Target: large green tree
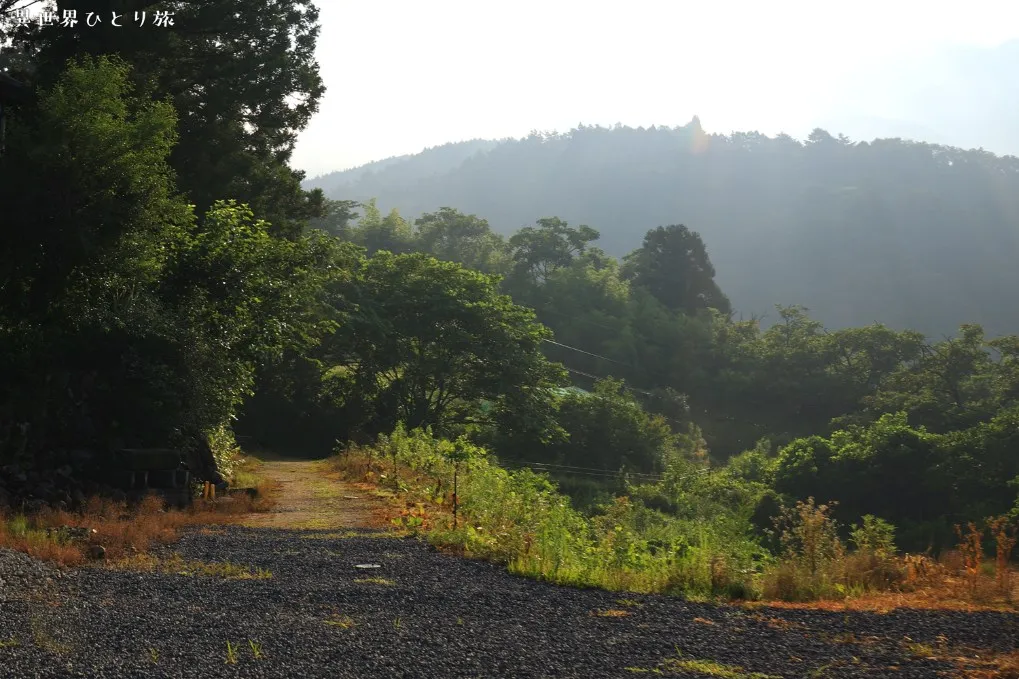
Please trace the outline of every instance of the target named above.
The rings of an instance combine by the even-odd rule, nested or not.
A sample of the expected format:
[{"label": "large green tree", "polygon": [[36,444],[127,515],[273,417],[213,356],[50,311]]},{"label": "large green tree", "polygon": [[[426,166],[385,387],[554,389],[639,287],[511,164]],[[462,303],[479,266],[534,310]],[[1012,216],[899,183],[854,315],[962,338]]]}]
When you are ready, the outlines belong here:
[{"label": "large green tree", "polygon": [[715,272],[700,235],[691,231],[685,225],[669,225],[647,232],[642,247],[627,256],[623,274],[637,285],[645,288],[669,309],[684,311],[691,314],[703,309],[712,308],[727,314],[732,310],[729,301],[714,281]]},{"label": "large green tree", "polygon": [[[178,113],[179,141],[169,158],[181,188],[202,215],[218,199],[237,199],[271,223],[275,232],[295,236],[304,220],[321,214],[322,192],[305,192],[299,184],[304,174],[287,166],[298,133],[307,124],[325,90],[313,55],[319,30],[317,7],[309,0],[201,0],[173,0],[159,4],[140,0],[69,0],[60,3],[59,11],[76,11],[79,21],[75,26],[30,24],[17,32],[17,42],[30,58],[31,71],[20,74],[32,85],[47,87],[59,78],[68,59],[89,55],[115,55],[132,66],[132,78],[141,91],[154,100],[169,101]],[[155,12],[172,12],[173,26],[154,26]],[[145,13],[146,25],[138,26],[134,13]],[[99,24],[87,25],[90,12],[99,18]],[[120,27],[112,25],[113,14],[120,15]]]},{"label": "large green tree", "polygon": [[3,234],[8,246],[0,257],[0,368],[0,458],[46,469],[63,464],[72,449],[89,449],[101,460],[111,447],[185,444],[189,432],[209,433],[227,424],[251,389],[254,370],[314,331],[315,294],[329,270],[329,242],[323,235],[282,239],[271,235],[269,224],[236,202],[216,202],[199,223],[185,197],[177,192],[168,158],[176,138],[173,107],[139,94],[131,82],[129,67],[117,58],[86,57],[70,66],[51,86],[35,89],[34,102],[17,110],[10,121],[7,153],[0,157],[0,201],[4,206]]},{"label": "large green tree", "polygon": [[347,371],[351,398],[373,400],[376,420],[391,427],[400,420],[410,427],[433,425],[440,427],[485,419],[475,407],[481,399],[495,403],[494,414],[513,415],[524,418],[548,399],[548,388],[563,382],[562,370],[547,362],[539,350],[549,332],[534,320],[533,312],[513,304],[509,298],[496,292],[496,279],[422,254],[396,256],[382,251],[364,262],[347,297],[355,307],[344,327],[334,337],[335,351]]},{"label": "large green tree", "polygon": [[505,273],[507,267],[506,246],[503,238],[492,231],[487,221],[475,215],[466,215],[452,208],[444,207],[438,211],[426,214],[416,220],[415,247],[421,251],[431,254],[441,260],[458,262],[467,268],[487,273]]}]

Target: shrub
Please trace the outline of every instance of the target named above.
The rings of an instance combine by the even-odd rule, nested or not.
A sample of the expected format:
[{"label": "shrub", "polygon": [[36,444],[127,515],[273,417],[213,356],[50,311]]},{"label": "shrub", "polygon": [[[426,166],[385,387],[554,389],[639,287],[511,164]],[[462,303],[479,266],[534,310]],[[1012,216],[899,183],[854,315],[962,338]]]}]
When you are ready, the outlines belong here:
[{"label": "shrub", "polygon": [[[436,491],[441,488],[451,489],[456,478],[456,505],[460,520],[441,523],[428,535],[436,543],[457,548],[468,554],[506,564],[511,572],[564,584],[646,592],[679,592],[747,598],[756,591],[750,580],[754,558],[762,552],[729,524],[703,517],[681,518],[656,511],[629,497],[617,497],[590,518],[579,512],[545,475],[526,469],[511,472],[486,459],[485,452],[462,439],[454,442],[434,437],[429,430],[407,430],[401,426],[390,435],[380,437],[373,455],[386,456],[430,478],[426,492],[440,502],[453,504],[449,493]],[[337,465],[349,471],[360,469],[350,452]]]}]

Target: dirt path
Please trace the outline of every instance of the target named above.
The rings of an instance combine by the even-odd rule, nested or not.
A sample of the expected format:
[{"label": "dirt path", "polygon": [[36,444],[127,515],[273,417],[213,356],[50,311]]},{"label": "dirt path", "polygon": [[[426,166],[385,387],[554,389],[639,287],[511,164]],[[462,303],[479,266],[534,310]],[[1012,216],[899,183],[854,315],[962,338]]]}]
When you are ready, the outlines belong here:
[{"label": "dirt path", "polygon": [[248,515],[241,524],[250,527],[267,527],[283,529],[300,529],[331,530],[381,527],[384,523],[382,512],[385,502],[367,490],[356,487],[340,479],[339,475],[330,471],[326,461],[284,460],[264,461],[258,471],[259,475],[277,484],[276,505],[270,513]]}]

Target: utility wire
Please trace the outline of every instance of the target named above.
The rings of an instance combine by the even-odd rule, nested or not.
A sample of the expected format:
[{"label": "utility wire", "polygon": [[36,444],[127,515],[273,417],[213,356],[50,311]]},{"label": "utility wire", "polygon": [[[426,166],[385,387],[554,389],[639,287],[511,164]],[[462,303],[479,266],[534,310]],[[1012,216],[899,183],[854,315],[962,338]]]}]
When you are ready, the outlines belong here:
[{"label": "utility wire", "polygon": [[[528,469],[535,471],[544,471],[548,473],[593,477],[598,478],[616,478],[620,477],[620,472],[596,471],[583,471],[559,468],[553,469],[544,469],[546,463],[531,463],[509,462],[503,463],[504,467],[517,470]],[[635,476],[641,481],[664,481],[665,477],[646,474],[629,473],[630,476]],[[678,478],[675,480],[684,480],[705,474],[711,471],[710,469],[703,469],[696,472]]]},{"label": "utility wire", "polygon": [[[584,471],[589,471],[602,473],[617,474],[621,473],[619,470],[615,471],[608,469],[588,468],[569,465],[561,465],[553,463],[537,462],[522,462],[521,464],[551,467],[562,469],[570,469]],[[648,476],[660,476],[659,474],[632,472],[627,472],[633,475]]]},{"label": "utility wire", "polygon": [[[564,363],[564,367],[567,371],[597,380],[604,379],[606,378],[567,367]],[[653,396],[652,392],[642,390],[626,386],[624,383],[623,388],[627,390],[649,396]]]},{"label": "utility wire", "polygon": [[618,361],[604,356],[583,350],[578,348],[563,344],[547,339],[543,339],[543,341],[551,344],[591,356],[637,370],[637,368],[629,364]]},{"label": "utility wire", "polygon": [[618,332],[620,328],[615,328],[583,318],[570,316],[561,312],[548,309],[543,309],[538,313],[550,313],[569,320],[587,323],[594,326],[614,332]]}]

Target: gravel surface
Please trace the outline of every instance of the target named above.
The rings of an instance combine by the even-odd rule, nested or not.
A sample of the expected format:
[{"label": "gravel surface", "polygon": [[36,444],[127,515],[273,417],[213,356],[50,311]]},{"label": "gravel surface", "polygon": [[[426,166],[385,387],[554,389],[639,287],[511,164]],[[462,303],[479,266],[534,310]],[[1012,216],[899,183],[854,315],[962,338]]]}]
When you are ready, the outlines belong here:
[{"label": "gravel surface", "polygon": [[[15,553],[0,552],[0,677],[41,677],[632,677],[657,667],[667,676],[704,677],[708,664],[662,665],[669,657],[743,667],[743,673],[722,673],[714,666],[715,676],[762,679],[757,673],[780,677],[936,677],[953,666],[909,650],[908,642],[936,645],[941,634],[953,645],[1013,651],[1019,642],[1019,614],[901,611],[879,614],[766,609],[750,611],[738,607],[691,603],[673,598],[562,588],[508,575],[502,568],[434,552],[417,540],[371,537],[380,533],[336,533],[231,527],[219,533],[190,532],[172,549],[188,560],[225,561],[271,570],[271,579],[232,580],[202,576],[124,572],[93,566],[61,574]],[[235,663],[228,662],[228,641],[236,647]],[[596,614],[610,610],[628,610],[626,616]]]}]

